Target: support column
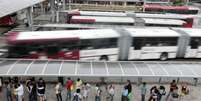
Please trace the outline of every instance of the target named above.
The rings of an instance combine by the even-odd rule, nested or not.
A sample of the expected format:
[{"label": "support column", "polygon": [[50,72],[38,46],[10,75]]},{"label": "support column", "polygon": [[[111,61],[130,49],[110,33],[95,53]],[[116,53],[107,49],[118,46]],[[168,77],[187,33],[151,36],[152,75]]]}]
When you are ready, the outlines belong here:
[{"label": "support column", "polygon": [[125,8],[127,6],[127,2],[125,1],[123,5],[124,5]]},{"label": "support column", "polygon": [[52,22],[55,22],[56,17],[54,16],[56,16],[56,12],[55,7],[56,9],[55,4],[55,0],[50,0],[51,13],[52,18],[51,19]]},{"label": "support column", "polygon": [[66,0],[63,0],[63,10],[66,10]]},{"label": "support column", "polygon": [[143,12],[145,12],[145,10],[146,0],[143,0],[144,4],[143,2]]},{"label": "support column", "polygon": [[137,84],[139,87],[142,83],[142,77],[138,77],[138,81]]},{"label": "support column", "polygon": [[198,78],[193,78],[194,80],[194,86],[197,86],[198,82]]},{"label": "support column", "polygon": [[179,83],[180,82],[180,78],[177,78],[177,81],[175,82]]},{"label": "support column", "polygon": [[186,5],[190,4],[189,3],[189,0],[186,0]]},{"label": "support column", "polygon": [[32,32],[33,28],[33,22],[32,9],[34,7],[28,7],[27,10],[27,20],[28,26],[31,30]]},{"label": "support column", "polygon": [[40,4],[42,13],[44,14],[45,10],[44,9],[44,5],[42,1]]},{"label": "support column", "polygon": [[59,11],[56,11],[56,22],[59,23]]},{"label": "support column", "polygon": [[72,1],[70,0],[68,0],[68,4],[69,8],[67,9],[71,10],[71,5]]}]

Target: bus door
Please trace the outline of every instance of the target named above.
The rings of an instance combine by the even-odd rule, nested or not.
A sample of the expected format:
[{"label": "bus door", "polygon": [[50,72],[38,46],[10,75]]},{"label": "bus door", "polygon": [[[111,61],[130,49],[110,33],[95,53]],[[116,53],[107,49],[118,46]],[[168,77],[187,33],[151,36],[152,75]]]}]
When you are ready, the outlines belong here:
[{"label": "bus door", "polygon": [[199,44],[201,41],[200,39],[201,39],[201,38],[195,38],[191,38],[189,45],[187,48],[186,54],[185,57],[188,58],[196,58],[201,57],[201,52],[200,54],[201,50],[201,46],[200,48]]}]

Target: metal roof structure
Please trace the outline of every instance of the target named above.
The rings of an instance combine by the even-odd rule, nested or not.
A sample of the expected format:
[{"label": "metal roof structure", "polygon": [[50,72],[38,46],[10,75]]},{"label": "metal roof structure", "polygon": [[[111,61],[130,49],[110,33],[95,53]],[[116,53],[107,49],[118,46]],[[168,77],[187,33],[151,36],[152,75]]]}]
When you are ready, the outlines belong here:
[{"label": "metal roof structure", "polygon": [[20,10],[31,6],[38,3],[45,1],[46,0],[0,0],[0,17],[2,17],[12,13],[16,12]]},{"label": "metal roof structure", "polygon": [[35,60],[15,59],[0,59],[0,76],[4,77],[11,76],[33,76],[37,77],[38,76],[49,77],[68,76],[72,76],[79,77],[77,76],[96,77],[175,77],[186,78],[190,77],[201,78],[201,62],[169,62],[147,61],[122,61],[110,62],[102,61],[98,62],[92,61],[77,61],[55,60]]}]

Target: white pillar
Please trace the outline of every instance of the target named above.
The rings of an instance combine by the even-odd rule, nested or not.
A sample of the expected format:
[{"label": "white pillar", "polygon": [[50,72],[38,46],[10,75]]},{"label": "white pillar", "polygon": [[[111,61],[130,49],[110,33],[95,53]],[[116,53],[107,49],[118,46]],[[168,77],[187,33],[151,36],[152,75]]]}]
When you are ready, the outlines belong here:
[{"label": "white pillar", "polygon": [[66,6],[66,0],[63,0],[63,10],[65,10]]},{"label": "white pillar", "polygon": [[143,8],[143,12],[145,12],[145,10],[146,0],[144,0]]},{"label": "white pillar", "polygon": [[55,12],[56,14],[55,5],[55,0],[50,0],[51,13],[52,18],[51,19],[52,22],[55,22],[55,14],[56,16]]},{"label": "white pillar", "polygon": [[186,0],[186,5],[190,4],[189,3],[189,0]]},{"label": "white pillar", "polygon": [[28,24],[31,29],[32,31],[33,29],[32,30],[33,27],[33,20],[32,11],[33,7],[28,7],[27,10],[27,18]]},{"label": "white pillar", "polygon": [[71,2],[73,1],[69,0],[68,1],[69,10],[71,10]]},{"label": "white pillar", "polygon": [[59,11],[56,11],[56,22],[59,23]]}]

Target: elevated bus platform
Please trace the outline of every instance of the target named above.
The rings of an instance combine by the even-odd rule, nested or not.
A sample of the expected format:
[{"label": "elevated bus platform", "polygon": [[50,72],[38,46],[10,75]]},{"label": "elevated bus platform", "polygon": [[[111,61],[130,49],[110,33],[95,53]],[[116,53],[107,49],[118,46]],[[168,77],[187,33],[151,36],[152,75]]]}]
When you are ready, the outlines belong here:
[{"label": "elevated bus platform", "polygon": [[98,77],[96,76],[105,77],[158,77],[171,77],[192,78],[201,78],[201,62],[196,62],[168,61],[165,62],[161,61],[114,61],[116,62],[102,61],[98,62],[94,61],[78,61],[56,60],[42,60],[22,59],[0,59],[0,76],[4,77],[9,76],[57,76],[55,77],[62,76],[90,76]]}]

